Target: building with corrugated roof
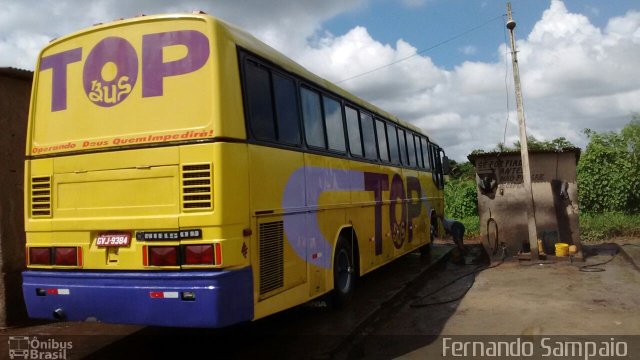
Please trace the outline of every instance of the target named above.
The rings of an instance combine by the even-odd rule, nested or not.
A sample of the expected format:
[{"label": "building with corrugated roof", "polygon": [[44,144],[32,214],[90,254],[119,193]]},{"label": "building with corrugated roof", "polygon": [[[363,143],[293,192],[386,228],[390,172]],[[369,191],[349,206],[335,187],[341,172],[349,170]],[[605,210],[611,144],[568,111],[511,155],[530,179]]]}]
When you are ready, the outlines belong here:
[{"label": "building with corrugated roof", "polygon": [[[524,188],[521,156],[519,152],[496,152],[473,154],[468,156],[469,161],[475,166],[480,227],[483,244],[489,254],[501,256],[504,250],[507,256],[519,255],[526,258],[530,256],[531,252],[528,229],[528,222],[526,200],[529,195]],[[555,256],[555,243],[564,243],[576,246],[577,252],[575,258],[582,259],[578,219],[579,213],[576,166],[580,155],[580,148],[568,148],[559,151],[549,150],[533,150],[529,152],[534,209],[539,246],[548,257]]]}]

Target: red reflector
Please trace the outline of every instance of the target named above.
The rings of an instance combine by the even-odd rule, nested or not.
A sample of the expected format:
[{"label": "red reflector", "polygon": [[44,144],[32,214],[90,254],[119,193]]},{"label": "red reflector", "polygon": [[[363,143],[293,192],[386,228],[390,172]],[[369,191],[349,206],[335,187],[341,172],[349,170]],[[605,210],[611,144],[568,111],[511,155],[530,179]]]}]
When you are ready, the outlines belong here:
[{"label": "red reflector", "polygon": [[51,248],[45,247],[29,247],[29,264],[34,265],[51,265]]},{"label": "red reflector", "polygon": [[48,289],[47,292],[47,294],[52,295],[57,295],[58,293],[58,289]]},{"label": "red reflector", "polygon": [[221,245],[220,243],[216,243],[215,246],[215,265],[221,265],[222,263],[222,254]]},{"label": "red reflector", "polygon": [[143,265],[145,266],[149,266],[148,257],[148,252],[146,244],[144,247],[143,245]]},{"label": "red reflector", "polygon": [[206,264],[210,265],[214,264],[214,254],[213,245],[187,245],[184,247],[185,253],[185,264],[189,265],[193,265]]},{"label": "red reflector", "polygon": [[177,247],[171,246],[149,246],[149,265],[154,266],[178,266],[178,255],[177,257],[178,252]]},{"label": "red reflector", "polygon": [[151,298],[163,298],[164,296],[162,291],[153,291],[149,293]]},{"label": "red reflector", "polygon": [[78,262],[77,249],[76,247],[56,247],[54,250],[54,264],[60,266],[77,266]]}]

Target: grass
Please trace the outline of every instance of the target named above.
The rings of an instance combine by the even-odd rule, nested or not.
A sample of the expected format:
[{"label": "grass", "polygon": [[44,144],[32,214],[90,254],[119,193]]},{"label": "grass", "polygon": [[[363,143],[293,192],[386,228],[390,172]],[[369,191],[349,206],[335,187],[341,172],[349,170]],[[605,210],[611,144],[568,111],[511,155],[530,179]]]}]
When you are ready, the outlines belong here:
[{"label": "grass", "polygon": [[580,216],[580,229],[582,241],[594,241],[607,239],[620,236],[640,236],[640,214],[607,213],[593,214],[582,213]]},{"label": "grass", "polygon": [[463,218],[459,219],[455,219],[461,222],[465,227],[465,238],[475,237],[480,235],[479,221],[479,217],[477,216],[472,216]]},{"label": "grass", "polygon": [[[603,240],[615,237],[625,236],[640,237],[640,214],[606,213],[594,214],[582,213],[579,218],[580,226],[581,241],[587,242]],[[479,220],[479,216],[469,216],[458,220],[464,224],[465,228],[465,237],[470,238],[480,235]]]}]

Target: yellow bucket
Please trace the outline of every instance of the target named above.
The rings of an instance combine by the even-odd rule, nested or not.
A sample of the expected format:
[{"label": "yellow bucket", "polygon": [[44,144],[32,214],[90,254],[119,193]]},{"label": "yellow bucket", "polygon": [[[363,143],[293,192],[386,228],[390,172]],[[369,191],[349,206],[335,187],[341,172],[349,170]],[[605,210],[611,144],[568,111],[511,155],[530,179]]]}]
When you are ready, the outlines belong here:
[{"label": "yellow bucket", "polygon": [[556,243],[555,246],[555,255],[559,257],[566,256],[568,256],[569,249],[569,245],[566,243]]}]

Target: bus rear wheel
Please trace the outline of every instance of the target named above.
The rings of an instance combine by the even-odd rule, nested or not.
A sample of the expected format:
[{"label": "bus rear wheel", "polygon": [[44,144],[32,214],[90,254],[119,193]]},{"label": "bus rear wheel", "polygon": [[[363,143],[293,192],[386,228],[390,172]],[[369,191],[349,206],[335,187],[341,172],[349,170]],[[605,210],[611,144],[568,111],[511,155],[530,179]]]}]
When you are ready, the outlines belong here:
[{"label": "bus rear wheel", "polygon": [[356,278],[356,273],[352,247],[346,240],[341,238],[337,243],[333,266],[334,288],[332,299],[333,307],[338,308],[343,307],[351,298],[353,294]]}]

